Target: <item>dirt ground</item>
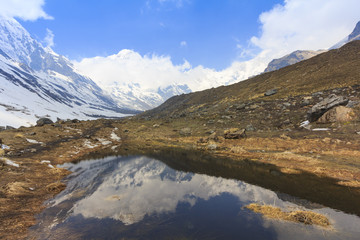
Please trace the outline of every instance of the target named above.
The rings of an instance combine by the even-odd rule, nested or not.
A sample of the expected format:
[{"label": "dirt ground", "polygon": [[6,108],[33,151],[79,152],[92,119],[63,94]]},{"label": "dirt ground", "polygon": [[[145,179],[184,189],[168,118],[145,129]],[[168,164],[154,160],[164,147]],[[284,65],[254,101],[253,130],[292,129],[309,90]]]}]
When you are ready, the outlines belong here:
[{"label": "dirt ground", "polygon": [[[52,197],[64,189],[65,185],[61,181],[70,172],[55,166],[59,164],[108,155],[121,155],[142,154],[155,155],[160,151],[167,149],[178,149],[184,151],[190,151],[199,156],[205,154],[220,159],[230,159],[235,162],[254,163],[258,164],[265,175],[278,181],[285,177],[296,179],[301,176],[308,176],[316,182],[325,179],[335,184],[328,192],[338,191],[351,202],[344,201],[344,206],[333,205],[347,211],[353,211],[345,207],[354,202],[360,195],[360,140],[351,123],[343,126],[341,130],[313,132],[302,129],[290,131],[276,131],[248,132],[246,138],[236,139],[224,139],[223,134],[224,128],[221,124],[209,126],[197,120],[180,121],[158,120],[143,120],[132,118],[127,118],[119,120],[69,121],[39,127],[21,128],[0,132],[0,137],[4,149],[0,154],[0,223],[0,239],[23,239],[27,237],[28,228],[36,223],[34,216],[42,210],[44,201]],[[270,180],[263,183],[264,187],[279,187],[282,191],[279,181],[272,186]],[[190,132],[182,132],[183,128],[189,128]],[[326,195],[321,195],[323,199],[330,198]],[[310,200],[323,201],[315,198]],[[252,176],[248,175],[250,183]],[[187,166],[193,164],[186,162]],[[360,214],[358,210],[354,214]],[[294,184],[299,184],[294,180]]]}]

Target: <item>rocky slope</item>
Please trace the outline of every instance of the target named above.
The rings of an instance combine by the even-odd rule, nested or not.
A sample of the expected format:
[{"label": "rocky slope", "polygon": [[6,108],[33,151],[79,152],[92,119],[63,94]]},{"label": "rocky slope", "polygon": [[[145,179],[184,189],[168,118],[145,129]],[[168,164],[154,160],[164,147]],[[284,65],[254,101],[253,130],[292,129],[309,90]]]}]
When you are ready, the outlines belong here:
[{"label": "rocky slope", "polygon": [[[170,118],[191,117],[200,117],[211,118],[212,115],[231,115],[235,113],[246,118],[241,112],[245,110],[250,110],[257,111],[266,117],[267,112],[262,110],[265,108],[269,113],[275,109],[292,109],[294,105],[299,109],[303,106],[314,104],[319,100],[328,96],[322,91],[333,89],[335,92],[344,90],[350,97],[357,94],[356,90],[351,89],[351,85],[356,89],[359,83],[360,70],[358,67],[360,63],[360,41],[353,41],[340,48],[316,56],[312,58],[273,72],[266,73],[232,85],[174,97],[170,99],[157,108],[146,112],[140,116],[147,118],[157,118],[166,117]],[[266,91],[273,90],[274,95],[266,96]],[[296,121],[306,120],[306,116],[301,118]],[[279,103],[279,106],[274,105],[273,100]],[[349,87],[345,91],[342,87]],[[249,118],[246,122],[251,122]]]}]

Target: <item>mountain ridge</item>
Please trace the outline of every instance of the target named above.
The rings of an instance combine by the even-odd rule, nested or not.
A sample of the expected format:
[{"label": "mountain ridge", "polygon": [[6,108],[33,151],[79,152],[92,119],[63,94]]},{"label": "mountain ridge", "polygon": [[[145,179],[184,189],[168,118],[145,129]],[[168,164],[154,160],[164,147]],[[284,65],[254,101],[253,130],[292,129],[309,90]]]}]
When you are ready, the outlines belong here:
[{"label": "mountain ridge", "polygon": [[51,48],[42,46],[42,44],[32,38],[28,32],[13,18],[0,17],[0,77],[3,83],[0,99],[3,108],[0,108],[2,118],[0,125],[10,124],[15,126],[35,124],[36,119],[42,116],[52,117],[54,121],[57,118],[65,118],[94,119],[99,116],[104,117],[120,117],[139,112],[121,106],[98,86],[95,82],[79,73],[70,61],[64,57],[55,53]]}]

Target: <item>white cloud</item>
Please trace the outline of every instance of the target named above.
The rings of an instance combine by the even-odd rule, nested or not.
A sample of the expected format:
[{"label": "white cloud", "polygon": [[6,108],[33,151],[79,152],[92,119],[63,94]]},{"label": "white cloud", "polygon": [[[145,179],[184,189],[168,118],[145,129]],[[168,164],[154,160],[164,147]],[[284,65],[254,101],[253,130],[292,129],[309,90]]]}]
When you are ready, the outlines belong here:
[{"label": "white cloud", "polygon": [[181,41],[180,44],[181,47],[186,47],[187,46],[187,42],[185,41]]},{"label": "white cloud", "polygon": [[46,13],[43,9],[44,3],[45,5],[45,0],[0,0],[0,15],[1,15],[9,17],[16,17],[20,18],[24,20],[28,20],[33,21],[39,18],[50,19],[54,19]]},{"label": "white cloud", "polygon": [[45,37],[44,41],[47,47],[52,48],[54,45],[54,36],[53,32],[49,29],[46,29],[47,33]]},{"label": "white cloud", "polygon": [[85,58],[79,62],[74,62],[76,68],[93,79],[101,87],[111,92],[112,87],[122,85],[138,83],[143,91],[151,90],[155,92],[160,87],[165,87],[174,84],[186,84],[194,91],[196,91],[236,82],[239,79],[244,79],[252,74],[261,72],[267,65],[253,64],[252,61],[242,63],[238,62],[234,63],[231,67],[222,71],[217,71],[201,66],[193,67],[186,61],[180,65],[174,65],[169,56],[146,55],[142,56],[137,52],[130,50],[122,50],[117,54],[106,57]]},{"label": "white cloud", "polygon": [[359,10],[360,8],[360,1],[356,0],[314,0],[310,1],[296,0],[285,0],[283,5],[277,5],[269,11],[265,12],[260,15],[261,29],[261,36],[250,39],[252,43],[262,49],[268,51],[276,57],[282,56],[293,51],[301,49],[311,50],[326,49],[330,47],[348,35],[355,26],[356,22],[360,20]]},{"label": "white cloud", "polygon": [[167,3],[171,3],[174,4],[177,8],[181,8],[184,4],[185,3],[189,2],[189,0],[159,0],[157,1],[161,4]]},{"label": "white cloud", "polygon": [[[122,50],[117,54],[105,57],[88,58],[76,63],[76,67],[92,78],[101,86],[110,91],[114,85],[126,85],[130,83],[138,83],[142,89],[156,91],[158,87],[164,87],[174,83],[181,84],[186,84],[194,91],[234,83],[260,73],[266,68],[268,62],[275,58],[281,57],[293,51],[301,49],[312,50],[329,48],[345,37],[351,32],[359,18],[360,0],[315,0],[311,1],[295,0],[285,0],[282,5],[277,5],[269,11],[262,13],[260,17],[261,29],[260,35],[252,37],[249,44],[245,46],[238,42],[234,51],[238,51],[238,59],[253,59],[246,61],[234,61],[232,65],[222,71],[218,71],[200,66],[193,67],[186,61],[181,65],[174,65],[169,56],[146,55],[142,56],[133,50]],[[187,42],[183,41],[179,46],[186,46]],[[159,0],[163,2],[173,0]]]}]

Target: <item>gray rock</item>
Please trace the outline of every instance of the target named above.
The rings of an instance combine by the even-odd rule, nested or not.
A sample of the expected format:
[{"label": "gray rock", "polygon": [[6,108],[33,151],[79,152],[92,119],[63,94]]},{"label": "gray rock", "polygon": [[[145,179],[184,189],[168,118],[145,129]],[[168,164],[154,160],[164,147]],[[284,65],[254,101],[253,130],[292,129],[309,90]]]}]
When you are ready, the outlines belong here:
[{"label": "gray rock", "polygon": [[358,101],[356,101],[350,100],[346,106],[346,107],[351,108],[353,108],[360,104],[360,102]]},{"label": "gray rock", "polygon": [[258,108],[259,106],[257,104],[253,104],[249,106],[250,111],[251,110],[254,110]]},{"label": "gray rock", "polygon": [[341,105],[346,105],[349,101],[348,99],[342,96],[338,96],[334,94],[331,94],[331,95],[315,105],[308,111],[307,115],[307,119],[311,122],[313,122],[317,120],[326,112],[332,108]]},{"label": "gray rock", "polygon": [[241,110],[245,108],[246,106],[247,105],[243,103],[243,104],[236,105],[236,110]]},{"label": "gray rock", "polygon": [[11,130],[16,128],[8,125],[6,126],[6,130]]},{"label": "gray rock", "polygon": [[208,150],[216,150],[217,149],[217,145],[215,144],[209,144],[207,147]]},{"label": "gray rock", "polygon": [[230,128],[232,129],[228,129],[224,131],[224,138],[227,139],[236,139],[245,138],[246,136],[246,129]]},{"label": "gray rock", "polygon": [[353,109],[342,106],[338,106],[331,109],[322,115],[317,121],[317,122],[322,123],[327,123],[342,122],[346,122],[354,120],[356,115]]},{"label": "gray rock", "polygon": [[279,91],[276,89],[272,89],[265,92],[267,93],[263,94],[266,96],[270,96],[275,94]]},{"label": "gray rock", "polygon": [[1,126],[0,127],[0,132],[5,130],[6,128],[7,127]]},{"label": "gray rock", "polygon": [[246,126],[246,131],[255,131],[256,130],[254,126],[251,124],[250,124]]},{"label": "gray rock", "polygon": [[47,118],[40,118],[38,121],[37,119],[36,126],[43,126],[49,124],[53,124],[53,121],[51,119]]},{"label": "gray rock", "polygon": [[179,131],[180,135],[186,136],[191,135],[191,129],[189,128],[183,128]]}]

